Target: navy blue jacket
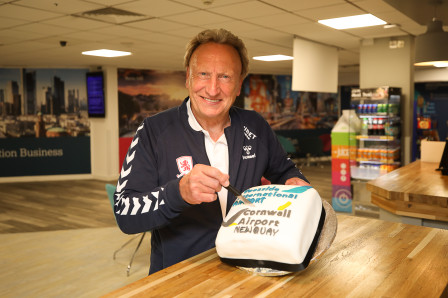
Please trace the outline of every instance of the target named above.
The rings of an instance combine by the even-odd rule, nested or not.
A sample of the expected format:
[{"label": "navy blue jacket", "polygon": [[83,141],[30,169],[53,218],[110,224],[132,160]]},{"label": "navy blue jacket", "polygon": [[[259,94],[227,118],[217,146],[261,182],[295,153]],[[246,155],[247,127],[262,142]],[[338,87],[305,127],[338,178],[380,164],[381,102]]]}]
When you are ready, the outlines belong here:
[{"label": "navy blue jacket", "polygon": [[[199,164],[210,165],[205,149],[203,133],[192,129],[188,122],[187,105],[188,97],[181,105],[145,119],[138,129],[123,164],[115,195],[115,211],[116,219],[121,230],[129,234],[151,231],[151,257],[150,274],[205,251],[215,246],[216,235],[222,222],[222,214],[219,200],[209,203],[190,205],[182,199],[179,189],[179,181],[192,165]],[[254,186],[260,185],[262,176],[277,184],[284,184],[287,179],[297,177],[307,180],[287,157],[285,152],[268,123],[256,112],[233,107],[230,109],[231,125],[225,129],[229,152],[229,169],[230,183],[242,191]],[[236,198],[229,192],[227,200],[227,213]]]}]

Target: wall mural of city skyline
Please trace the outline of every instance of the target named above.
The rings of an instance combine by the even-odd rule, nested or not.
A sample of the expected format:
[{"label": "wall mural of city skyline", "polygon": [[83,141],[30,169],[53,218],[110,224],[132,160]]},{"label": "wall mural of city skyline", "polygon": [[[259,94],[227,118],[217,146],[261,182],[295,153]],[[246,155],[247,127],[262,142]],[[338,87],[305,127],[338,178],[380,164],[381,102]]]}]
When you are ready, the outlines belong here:
[{"label": "wall mural of city skyline", "polygon": [[90,128],[87,110],[86,75],[89,69],[42,69],[20,68],[0,68],[0,177],[17,176],[69,174],[82,174],[91,172],[90,157]]},{"label": "wall mural of city skyline", "polygon": [[180,105],[184,99],[188,96],[188,91],[185,86],[185,71],[164,71],[152,70],[130,69],[118,69],[118,90],[119,112],[119,119],[120,137],[133,137],[136,130],[143,120],[145,118],[170,108]]},{"label": "wall mural of city skyline", "polygon": [[[337,120],[339,107],[338,94],[334,93],[325,93],[292,91],[292,77],[288,75],[275,75],[249,74],[243,82],[240,95],[236,99],[234,105],[238,107],[259,112],[268,122],[274,130],[283,136],[291,139],[294,145],[301,139],[306,138],[306,142],[318,139],[322,144],[323,150],[329,154],[330,142],[329,133]],[[121,166],[135,132],[145,117],[154,115],[169,108],[177,106],[188,96],[188,91],[185,85],[185,71],[162,71],[143,69],[118,69],[119,132],[119,162]]]},{"label": "wall mural of city skyline", "polygon": [[17,137],[49,137],[89,135],[89,124],[87,112],[87,101],[85,76],[89,69],[26,69],[13,68],[9,69],[0,69],[0,138]]},{"label": "wall mural of city skyline", "polygon": [[[337,93],[328,93],[293,91],[291,87],[293,78],[289,75],[275,75],[249,74],[243,82],[240,95],[236,99],[235,106],[249,110],[254,110],[261,114],[270,124],[276,130],[312,129],[321,128],[332,129],[338,118],[339,106]],[[180,104],[188,95],[188,91],[185,86],[185,71],[164,71],[137,69],[118,69],[118,88],[120,137],[132,137],[144,118]]]},{"label": "wall mural of city skyline", "polygon": [[249,74],[242,84],[241,94],[236,100],[242,102],[245,109],[254,110],[261,114],[268,122],[274,130],[320,129],[319,128],[331,129],[335,124],[338,118],[338,114],[339,106],[337,93],[308,92],[304,91],[292,91],[292,76],[288,75]]}]

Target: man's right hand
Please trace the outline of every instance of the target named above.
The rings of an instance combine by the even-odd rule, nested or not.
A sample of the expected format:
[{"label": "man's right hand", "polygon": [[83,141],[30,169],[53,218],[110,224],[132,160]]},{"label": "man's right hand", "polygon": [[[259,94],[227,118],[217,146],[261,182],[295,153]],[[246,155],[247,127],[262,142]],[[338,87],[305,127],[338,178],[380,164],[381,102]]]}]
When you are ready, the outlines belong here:
[{"label": "man's right hand", "polygon": [[190,204],[199,204],[203,202],[211,202],[217,199],[216,193],[221,190],[222,185],[227,186],[229,183],[229,175],[222,173],[219,169],[206,165],[196,164],[190,172],[182,177],[179,183],[180,194],[185,201]]}]

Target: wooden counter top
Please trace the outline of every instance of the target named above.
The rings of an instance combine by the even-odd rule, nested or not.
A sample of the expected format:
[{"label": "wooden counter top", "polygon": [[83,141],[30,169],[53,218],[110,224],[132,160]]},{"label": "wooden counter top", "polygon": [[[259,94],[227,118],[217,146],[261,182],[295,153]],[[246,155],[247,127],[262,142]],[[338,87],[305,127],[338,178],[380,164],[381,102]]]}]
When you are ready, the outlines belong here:
[{"label": "wooden counter top", "polygon": [[448,221],[448,176],[443,176],[440,171],[434,171],[438,167],[438,163],[433,163],[416,161],[410,164],[393,171],[367,183],[367,190],[371,191],[372,195],[371,199],[372,203],[394,214],[405,216],[435,220]]},{"label": "wooden counter top", "polygon": [[220,297],[300,297],[304,296],[327,297],[344,297],[348,296],[361,297],[371,296],[378,297],[440,297],[443,292],[448,293],[448,230],[437,229],[338,214],[338,232],[333,244],[321,259],[311,264],[303,271],[278,277],[270,277],[256,276],[221,262],[214,249],[208,251],[156,273],[108,294],[107,297],[209,297],[213,296]]}]

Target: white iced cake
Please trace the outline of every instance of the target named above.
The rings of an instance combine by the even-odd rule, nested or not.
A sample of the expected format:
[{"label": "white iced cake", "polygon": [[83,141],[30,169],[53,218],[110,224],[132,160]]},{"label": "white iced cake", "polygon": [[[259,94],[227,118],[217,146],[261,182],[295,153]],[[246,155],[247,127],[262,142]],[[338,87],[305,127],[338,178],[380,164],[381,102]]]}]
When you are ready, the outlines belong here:
[{"label": "white iced cake", "polygon": [[325,220],[325,213],[320,196],[315,189],[309,186],[265,185],[248,189],[242,194],[254,205],[248,205],[237,199],[224,220],[217,235],[216,244],[217,252],[223,262],[236,266],[252,268],[267,268],[292,272],[303,270],[308,266],[317,244],[321,230]]}]

